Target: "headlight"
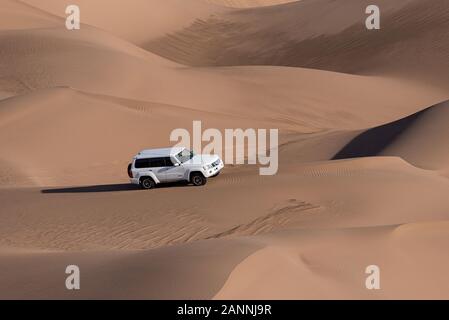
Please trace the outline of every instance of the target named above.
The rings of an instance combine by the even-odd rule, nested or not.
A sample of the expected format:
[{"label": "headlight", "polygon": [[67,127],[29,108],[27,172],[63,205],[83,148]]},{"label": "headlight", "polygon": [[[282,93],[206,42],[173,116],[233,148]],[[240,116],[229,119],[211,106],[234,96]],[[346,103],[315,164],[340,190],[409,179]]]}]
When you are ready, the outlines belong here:
[{"label": "headlight", "polygon": [[208,170],[213,168],[213,165],[209,164],[210,165],[206,165],[202,168],[205,170]]}]

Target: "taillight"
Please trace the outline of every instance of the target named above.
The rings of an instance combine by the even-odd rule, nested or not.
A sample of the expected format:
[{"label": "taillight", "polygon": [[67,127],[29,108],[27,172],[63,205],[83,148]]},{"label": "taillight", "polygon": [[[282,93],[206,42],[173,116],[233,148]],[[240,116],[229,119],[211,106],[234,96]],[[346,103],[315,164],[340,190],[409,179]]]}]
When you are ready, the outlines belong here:
[{"label": "taillight", "polygon": [[133,178],[132,168],[132,164],[129,164],[128,166],[127,173],[128,171],[128,176],[131,178]]}]

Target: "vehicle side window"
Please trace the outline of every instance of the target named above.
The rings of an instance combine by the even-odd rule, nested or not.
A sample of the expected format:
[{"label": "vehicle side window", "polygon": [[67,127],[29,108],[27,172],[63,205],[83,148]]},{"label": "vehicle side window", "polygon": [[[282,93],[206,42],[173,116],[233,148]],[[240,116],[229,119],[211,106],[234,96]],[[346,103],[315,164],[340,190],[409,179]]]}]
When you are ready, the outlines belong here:
[{"label": "vehicle side window", "polygon": [[155,168],[160,167],[173,166],[172,162],[170,158],[150,158],[148,159],[137,159],[135,163],[135,167],[136,169],[149,168]]},{"label": "vehicle side window", "polygon": [[159,167],[164,167],[166,166],[164,158],[152,158],[154,159],[150,159],[150,167],[156,168]]},{"label": "vehicle side window", "polygon": [[150,166],[150,159],[137,159],[135,162],[135,167],[136,169],[149,168]]},{"label": "vehicle side window", "polygon": [[164,157],[165,162],[165,166],[168,167],[173,167],[174,165],[172,159],[169,157],[165,158]]}]

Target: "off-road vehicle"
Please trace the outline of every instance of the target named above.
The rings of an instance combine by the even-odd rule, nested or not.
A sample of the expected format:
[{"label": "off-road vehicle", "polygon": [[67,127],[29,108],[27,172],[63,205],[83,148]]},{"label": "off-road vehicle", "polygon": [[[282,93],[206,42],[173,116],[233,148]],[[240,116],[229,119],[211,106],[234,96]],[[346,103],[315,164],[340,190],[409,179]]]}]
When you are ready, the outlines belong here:
[{"label": "off-road vehicle", "polygon": [[196,155],[194,152],[182,147],[173,147],[175,148],[152,149],[142,151],[137,154],[128,166],[128,174],[133,184],[139,185],[145,189],[153,189],[157,184],[184,181],[191,183],[196,186],[201,186],[206,184],[208,178],[218,176],[224,165],[222,160],[216,155]]}]

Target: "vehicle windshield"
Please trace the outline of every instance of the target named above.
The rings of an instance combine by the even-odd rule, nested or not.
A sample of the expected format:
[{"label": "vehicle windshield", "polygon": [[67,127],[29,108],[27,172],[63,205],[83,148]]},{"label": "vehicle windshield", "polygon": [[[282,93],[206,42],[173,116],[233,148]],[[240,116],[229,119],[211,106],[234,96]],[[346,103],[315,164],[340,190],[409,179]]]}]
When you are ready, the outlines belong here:
[{"label": "vehicle windshield", "polygon": [[195,153],[194,152],[187,149],[184,149],[183,151],[176,155],[176,158],[182,163],[184,163],[192,159],[195,155]]}]

